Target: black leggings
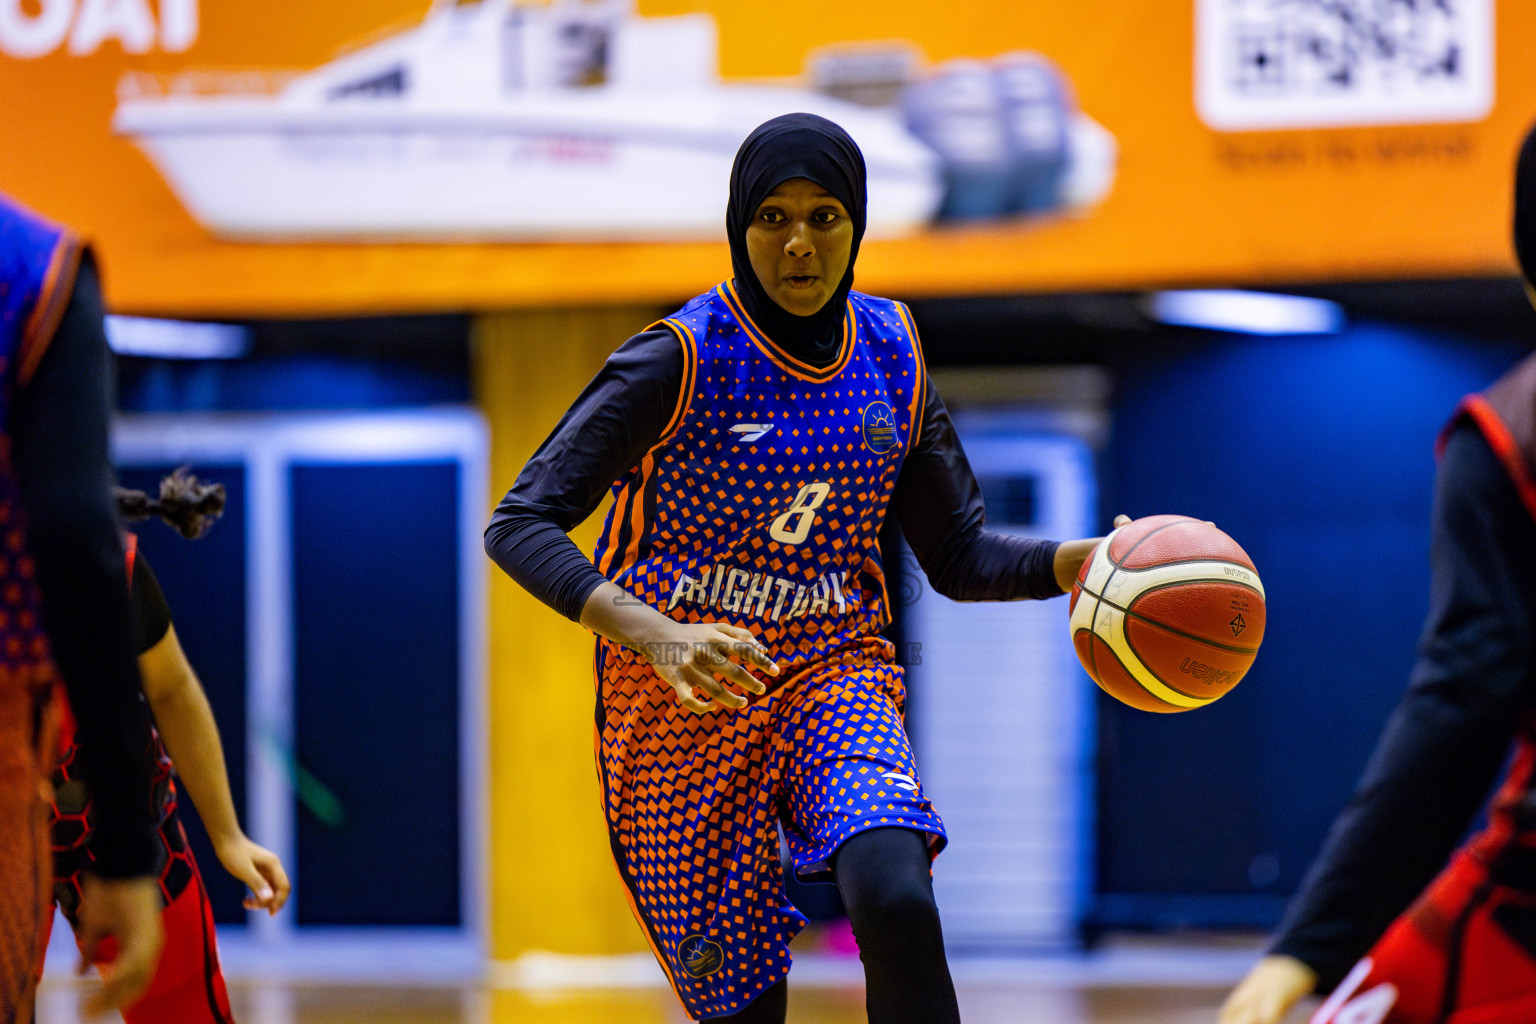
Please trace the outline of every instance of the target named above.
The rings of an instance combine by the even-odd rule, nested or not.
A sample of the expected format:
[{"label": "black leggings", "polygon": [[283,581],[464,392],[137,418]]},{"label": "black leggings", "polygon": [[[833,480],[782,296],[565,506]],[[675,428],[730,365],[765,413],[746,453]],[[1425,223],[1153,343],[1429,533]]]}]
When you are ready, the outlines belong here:
[{"label": "black leggings", "polygon": [[[866,977],[866,1005],[869,1024],[959,1024],[959,1013],[943,947],[939,917],[932,891],[926,835],[902,828],[881,828],[858,834],[846,842],[835,855],[832,867],[859,946]],[[712,1020],[722,1024],[785,1024],[788,986],[781,979],[741,1012]]]}]

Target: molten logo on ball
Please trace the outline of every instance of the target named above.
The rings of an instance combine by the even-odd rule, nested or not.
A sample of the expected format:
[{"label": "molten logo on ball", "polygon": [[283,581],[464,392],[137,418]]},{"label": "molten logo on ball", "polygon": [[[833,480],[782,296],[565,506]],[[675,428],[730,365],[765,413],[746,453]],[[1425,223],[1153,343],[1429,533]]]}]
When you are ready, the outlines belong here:
[{"label": "molten logo on ball", "polygon": [[1208,665],[1202,664],[1190,658],[1184,658],[1179,666],[1182,671],[1210,685],[1226,685],[1234,673],[1229,670],[1221,670]]}]

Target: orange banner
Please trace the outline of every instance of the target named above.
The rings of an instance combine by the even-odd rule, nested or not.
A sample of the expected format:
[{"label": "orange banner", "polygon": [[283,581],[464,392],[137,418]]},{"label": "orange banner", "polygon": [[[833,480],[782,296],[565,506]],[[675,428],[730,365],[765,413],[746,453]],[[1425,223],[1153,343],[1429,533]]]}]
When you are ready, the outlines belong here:
[{"label": "orange banner", "polygon": [[860,288],[907,297],[1047,290],[1511,273],[1507,227],[1513,154],[1536,113],[1536,5],[1462,0],[1372,22],[1367,0],[1127,0],[1105,5],[980,2],[940,9],[914,0],[782,1],[770,9],[740,0],[651,0],[523,6],[509,0],[335,0],[257,5],[211,0],[0,0],[0,189],[88,235],[102,255],[111,305],[123,312],[188,316],[277,316],[677,301],[729,272],[720,230],[730,153],[752,124],[783,110],[814,109],[846,124],[870,163],[872,237],[860,259]]}]

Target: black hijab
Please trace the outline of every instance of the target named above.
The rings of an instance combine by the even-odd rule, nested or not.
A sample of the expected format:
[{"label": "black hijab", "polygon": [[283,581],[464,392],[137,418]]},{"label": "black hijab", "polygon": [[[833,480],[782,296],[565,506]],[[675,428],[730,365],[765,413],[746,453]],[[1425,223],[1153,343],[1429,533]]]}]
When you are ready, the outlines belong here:
[{"label": "black hijab", "polygon": [[[771,119],[754,130],[739,148],[731,173],[727,225],[736,290],[748,314],[772,340],[794,357],[820,367],[831,364],[840,346],[846,300],[853,283],[854,267],[866,222],[866,171],[861,151],[844,129],[827,119],[808,113],[793,113]],[[841,202],[851,218],[854,231],[848,265],[838,287],[819,311],[806,317],[788,312],[766,293],[752,267],[744,235],[760,204],[775,187],[792,178],[805,178],[818,185]]]}]

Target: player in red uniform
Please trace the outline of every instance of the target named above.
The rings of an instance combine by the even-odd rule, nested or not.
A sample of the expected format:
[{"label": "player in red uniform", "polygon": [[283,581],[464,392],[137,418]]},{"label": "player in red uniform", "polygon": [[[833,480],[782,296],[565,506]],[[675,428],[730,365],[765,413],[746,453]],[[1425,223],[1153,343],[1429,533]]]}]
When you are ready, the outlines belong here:
[{"label": "player in red uniform", "polygon": [[[1276,1024],[1308,992],[1330,993],[1312,1024],[1529,1024],[1536,1019],[1536,356],[1529,357],[1484,393],[1464,400],[1443,435],[1432,523],[1431,606],[1412,679],[1348,805],[1340,815],[1291,906],[1275,945],[1226,1001],[1220,1024]],[[1536,279],[1536,137],[1533,132],[1522,147],[1516,179],[1515,243],[1528,289]],[[1450,856],[1504,765],[1506,776],[1491,805],[1488,826]]]},{"label": "player in red uniform", "polygon": [[[145,755],[154,765],[155,804],[158,812],[158,877],[166,939],[165,950],[148,989],[122,1012],[127,1024],[228,1024],[233,1020],[218,957],[211,905],[177,812],[179,794],[173,769],[196,802],[223,867],[253,890],[244,906],[276,913],[289,896],[289,884],[279,858],[244,835],[234,809],[218,731],[206,696],[180,645],[163,594],[147,560],[137,550],[136,536],[128,534],[127,567],[135,619],[135,638],[148,712],[152,718]],[[52,811],[55,900],[80,937],[84,897],[82,884],[91,866],[94,815],[90,790],[79,777],[73,723],[66,709]],[[130,520],[158,515],[189,539],[200,537],[223,509],[223,486],[206,485],[180,471],[165,479],[155,500],[138,491],[118,491],[118,512]],[[93,956],[98,963],[111,963],[115,946],[106,941]]]},{"label": "player in red uniform", "polygon": [[[935,590],[961,600],[1001,600],[1060,595],[1096,541],[1030,541],[987,531],[979,489],[924,365],[910,314],[902,304],[852,291],[853,270],[866,219],[864,158],[846,132],[822,118],[800,113],[768,121],[745,140],[733,166],[727,221],[734,276],[620,347],[524,469],[486,529],[486,552],[531,593],[596,633],[598,759],[612,850],[638,919],[684,1005],[696,1019],[783,1024],[789,940],[806,922],[785,896],[778,860],[781,827],[800,877],[837,881],[866,965],[866,1005],[873,1024],[951,1024],[960,1020],[931,886],[930,862],[945,843],[943,826],[925,795],[902,724],[905,691],[892,646],[878,634],[890,617],[879,529],[890,507]],[[564,535],[594,510],[609,487],[616,498],[592,564]]]}]

